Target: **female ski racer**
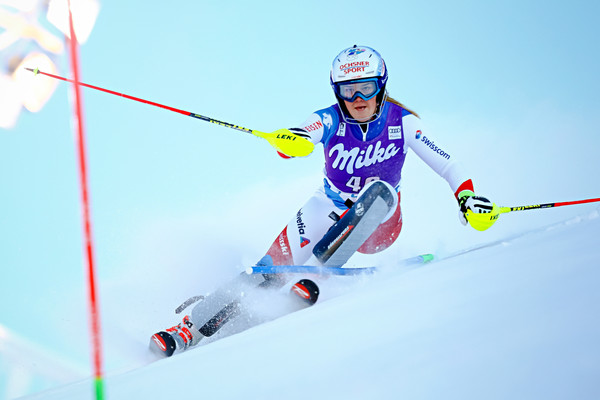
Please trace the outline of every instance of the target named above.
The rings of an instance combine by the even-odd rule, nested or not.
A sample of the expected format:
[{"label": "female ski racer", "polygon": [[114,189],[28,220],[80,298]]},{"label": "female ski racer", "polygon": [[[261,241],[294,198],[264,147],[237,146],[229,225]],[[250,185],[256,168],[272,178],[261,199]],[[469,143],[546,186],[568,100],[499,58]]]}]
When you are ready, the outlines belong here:
[{"label": "female ski racer", "polygon": [[[440,145],[422,126],[418,115],[388,95],[386,88],[388,72],[385,62],[377,51],[369,47],[356,45],[342,51],[333,61],[330,79],[337,103],[327,108],[316,111],[300,126],[282,131],[290,138],[304,138],[315,144],[321,143],[324,149],[325,163],[323,183],[285,227],[257,265],[327,265],[319,254],[312,253],[316,244],[325,239],[327,233],[353,204],[377,184],[377,193],[388,192],[387,199],[394,199],[374,226],[372,232],[354,248],[362,253],[371,254],[384,250],[396,240],[402,228],[402,214],[400,204],[400,185],[402,168],[409,148],[447,182],[459,204],[459,218],[463,225],[470,223],[475,229],[484,230],[490,227],[498,217],[498,207],[485,198],[475,196],[472,181],[445,147]],[[243,292],[247,286],[280,287],[285,283],[276,275],[259,275],[242,276],[236,284],[212,293],[194,307],[190,316],[186,316],[179,325],[152,336],[151,347],[158,354],[168,356],[197,344],[203,337],[212,335],[228,320],[239,313],[240,302],[231,294]],[[314,303],[319,291],[313,281],[303,280],[291,287],[310,304]],[[279,151],[284,159],[290,156]]]},{"label": "female ski racer", "polygon": [[[318,264],[320,260],[312,254],[314,244],[321,239],[335,221],[330,216],[341,214],[348,209],[347,200],[355,202],[367,185],[374,181],[383,181],[391,186],[397,199],[393,211],[357,251],[370,254],[384,250],[396,240],[402,228],[402,216],[400,204],[400,189],[401,173],[408,149],[412,150],[439,175],[447,181],[459,204],[459,217],[464,226],[469,222],[478,230],[485,230],[494,223],[498,213],[491,202],[484,198],[475,196],[472,181],[449,152],[425,131],[417,114],[389,96],[386,90],[388,75],[386,64],[378,52],[368,46],[354,46],[342,51],[334,60],[331,69],[330,82],[338,103],[315,112],[299,127],[290,129],[293,134],[305,137],[313,143],[323,145],[325,159],[324,182],[274,241],[262,263],[284,265]],[[485,216],[473,216],[474,213],[490,213]]]}]

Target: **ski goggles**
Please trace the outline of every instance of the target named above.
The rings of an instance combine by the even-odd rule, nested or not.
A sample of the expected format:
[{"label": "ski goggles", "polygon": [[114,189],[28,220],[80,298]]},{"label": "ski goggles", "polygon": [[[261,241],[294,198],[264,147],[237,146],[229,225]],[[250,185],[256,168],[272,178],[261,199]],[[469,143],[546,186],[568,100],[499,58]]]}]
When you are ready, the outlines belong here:
[{"label": "ski goggles", "polygon": [[359,97],[366,101],[370,100],[378,94],[381,89],[379,79],[374,78],[360,80],[335,83],[335,91],[337,96],[348,102],[354,102]]}]

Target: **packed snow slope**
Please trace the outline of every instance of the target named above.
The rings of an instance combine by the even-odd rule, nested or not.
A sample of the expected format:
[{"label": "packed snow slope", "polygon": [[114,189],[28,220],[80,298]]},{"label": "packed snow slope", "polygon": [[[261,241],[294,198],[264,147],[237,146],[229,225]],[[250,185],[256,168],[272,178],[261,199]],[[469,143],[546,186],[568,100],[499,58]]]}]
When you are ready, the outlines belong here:
[{"label": "packed snow slope", "polygon": [[[188,297],[212,291],[258,260],[321,182],[324,158],[321,145],[308,157],[283,161],[263,139],[91,89],[83,89],[93,238],[102,331],[103,362],[108,398],[300,398],[540,398],[599,399],[600,358],[598,352],[598,255],[598,204],[505,214],[489,231],[479,232],[458,223],[456,202],[448,185],[409,150],[402,173],[403,230],[397,242],[379,255],[352,257],[349,266],[372,265],[388,266],[386,272],[366,279],[332,279],[321,282],[322,297],[314,307],[218,340],[168,360],[150,362],[147,348],[150,335],[181,320],[173,310]],[[421,115],[426,136],[465,167],[479,194],[504,207],[600,197],[600,112],[600,53],[598,49],[600,2],[517,1],[497,2],[404,2],[383,0],[357,20],[364,1],[304,2],[176,2],[104,1],[90,39],[81,48],[81,78],[84,82],[266,132],[298,125],[313,112],[336,102],[329,84],[330,61],[342,49],[353,44],[374,46],[383,54],[389,71],[388,93]],[[39,393],[38,398],[92,398],[92,369],[77,153],[74,149],[71,86],[61,82],[42,112],[22,115],[15,129],[0,133],[0,400]],[[443,257],[463,249],[499,242],[494,246],[413,269],[394,268],[396,260],[429,252]],[[55,58],[62,76],[70,76],[68,57]],[[8,66],[18,54],[8,48],[0,56]],[[47,3],[43,1],[0,1],[4,4]],[[318,18],[319,29],[303,29]]]},{"label": "packed snow slope", "polygon": [[[308,397],[320,399],[599,399],[600,322],[599,259],[600,218],[597,209],[563,222],[507,236],[466,251],[444,255],[438,261],[417,267],[394,267],[391,262],[374,276],[358,278],[341,277],[319,281],[323,296],[315,306],[271,321],[172,357],[143,365],[141,351],[137,367],[122,371],[109,371],[105,380],[109,399],[142,398],[169,398],[174,395],[219,399],[304,399]],[[91,397],[92,385],[88,379],[29,397],[33,399],[79,399]]]}]

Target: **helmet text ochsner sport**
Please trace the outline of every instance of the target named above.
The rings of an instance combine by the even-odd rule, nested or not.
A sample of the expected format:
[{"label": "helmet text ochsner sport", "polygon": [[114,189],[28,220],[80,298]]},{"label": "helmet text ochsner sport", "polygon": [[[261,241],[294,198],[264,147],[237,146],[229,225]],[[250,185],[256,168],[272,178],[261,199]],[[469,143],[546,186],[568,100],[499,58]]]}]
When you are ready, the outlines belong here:
[{"label": "helmet text ochsner sport", "polygon": [[361,61],[357,62],[353,62],[344,64],[339,67],[340,71],[344,71],[345,74],[360,72],[365,72],[366,68],[370,65],[368,61]]}]

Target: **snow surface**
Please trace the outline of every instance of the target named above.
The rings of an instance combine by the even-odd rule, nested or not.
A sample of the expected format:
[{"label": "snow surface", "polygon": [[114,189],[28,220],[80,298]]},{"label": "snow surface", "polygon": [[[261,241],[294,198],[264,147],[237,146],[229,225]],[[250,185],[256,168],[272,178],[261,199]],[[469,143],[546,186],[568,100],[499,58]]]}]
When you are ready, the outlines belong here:
[{"label": "snow surface", "polygon": [[[447,399],[600,399],[599,363],[600,357],[600,323],[599,260],[600,213],[595,209],[580,216],[547,226],[517,233],[464,252],[442,255],[444,259],[417,267],[388,267],[374,276],[358,278],[340,277],[319,281],[323,295],[315,306],[271,321],[167,359],[153,362],[145,350],[145,336],[127,350],[136,362],[120,370],[108,370],[105,379],[108,398],[168,398],[174,395],[202,398],[235,399],[246,398],[277,399],[281,398],[358,399],[370,398]],[[92,385],[89,378],[28,397],[32,399],[79,399],[91,397]],[[161,323],[144,323],[149,333]]]}]

